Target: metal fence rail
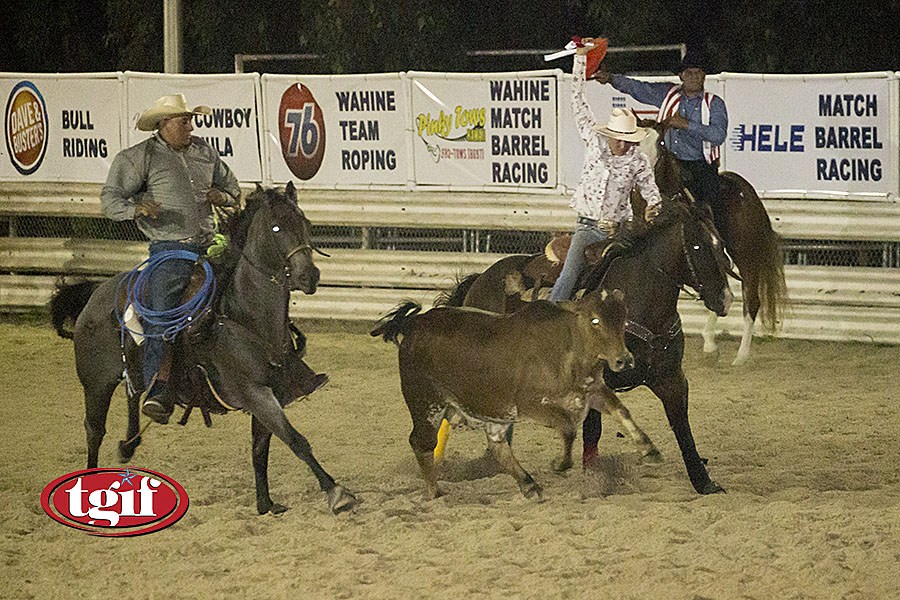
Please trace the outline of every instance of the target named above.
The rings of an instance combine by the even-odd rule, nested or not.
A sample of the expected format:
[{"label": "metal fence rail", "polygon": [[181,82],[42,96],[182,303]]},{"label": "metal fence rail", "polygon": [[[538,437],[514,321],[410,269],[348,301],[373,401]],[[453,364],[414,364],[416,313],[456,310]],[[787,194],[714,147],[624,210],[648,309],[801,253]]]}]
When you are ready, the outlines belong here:
[{"label": "metal fence rail", "polygon": [[[573,217],[564,197],[544,195],[472,193],[422,193],[367,191],[300,191],[300,203],[315,226],[316,239],[333,257],[317,260],[322,271],[321,286],[315,296],[292,295],[291,315],[298,318],[375,320],[405,298],[430,305],[439,292],[451,288],[459,277],[482,270],[507,253],[539,251],[549,232],[571,230]],[[784,268],[793,306],[778,336],[787,337],[900,343],[900,268],[900,257],[900,205],[891,203],[790,200],[764,200],[774,227],[785,239],[789,264]],[[117,230],[100,214],[99,185],[0,183],[0,311],[36,310],[46,306],[59,276],[101,277],[132,268],[146,257],[146,246],[135,230]],[[685,296],[678,305],[688,332],[700,332],[708,315],[699,303]],[[729,316],[720,322],[728,332],[741,334],[740,294]]]}]

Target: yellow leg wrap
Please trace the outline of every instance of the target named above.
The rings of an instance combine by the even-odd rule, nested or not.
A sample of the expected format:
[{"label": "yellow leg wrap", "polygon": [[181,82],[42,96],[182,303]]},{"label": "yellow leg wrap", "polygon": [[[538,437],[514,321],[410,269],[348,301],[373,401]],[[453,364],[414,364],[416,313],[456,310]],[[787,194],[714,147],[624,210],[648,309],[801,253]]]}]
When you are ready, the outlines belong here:
[{"label": "yellow leg wrap", "polygon": [[445,419],[443,419],[437,435],[437,443],[434,452],[434,463],[440,463],[443,459],[446,446],[450,432],[450,423]]}]

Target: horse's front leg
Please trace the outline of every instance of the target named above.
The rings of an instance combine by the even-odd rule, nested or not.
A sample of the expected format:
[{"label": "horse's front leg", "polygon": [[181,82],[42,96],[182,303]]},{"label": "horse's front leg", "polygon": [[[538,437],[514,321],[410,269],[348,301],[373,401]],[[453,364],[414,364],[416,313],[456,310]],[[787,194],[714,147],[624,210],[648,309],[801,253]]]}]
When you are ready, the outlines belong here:
[{"label": "horse's front leg", "polygon": [[706,468],[698,453],[692,433],[688,417],[688,383],[682,370],[679,366],[676,370],[664,377],[647,385],[662,401],[669,424],[675,435],[691,482],[696,491],[701,494],[707,494],[725,492],[723,488],[710,479]]},{"label": "horse's front leg", "polygon": [[268,463],[270,443],[272,432],[261,424],[258,418],[254,414],[251,419],[252,449],[252,456],[255,478],[257,505],[257,510],[260,515],[268,513],[279,514],[287,510],[286,506],[273,502],[269,494],[268,473]]},{"label": "horse's front leg", "polygon": [[119,441],[118,449],[119,453],[119,460],[122,464],[130,461],[141,442],[140,429],[140,417],[139,402],[141,393],[137,390],[134,394],[126,393],[127,397],[128,416],[127,423],[126,439]]},{"label": "horse's front leg", "polygon": [[716,340],[718,316],[710,310],[702,333],[702,337],[704,342],[703,347],[703,353],[715,353],[718,349]]},{"label": "horse's front leg", "polygon": [[[320,487],[327,495],[330,509],[336,514],[354,507],[358,502],[354,495],[335,482],[314,457],[308,440],[291,425],[271,389],[259,386],[253,388],[245,397],[244,407],[258,420],[259,424],[287,444],[294,454],[308,465],[319,482]],[[257,495],[259,501],[261,493],[258,488]],[[256,457],[254,453],[254,466],[256,467]]]}]

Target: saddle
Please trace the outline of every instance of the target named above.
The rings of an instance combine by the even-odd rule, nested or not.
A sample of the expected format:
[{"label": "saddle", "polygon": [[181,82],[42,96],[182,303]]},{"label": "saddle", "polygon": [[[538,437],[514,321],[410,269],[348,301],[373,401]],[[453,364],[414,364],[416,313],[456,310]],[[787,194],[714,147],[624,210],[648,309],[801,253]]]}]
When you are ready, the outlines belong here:
[{"label": "saddle", "polygon": [[[221,414],[240,409],[240,403],[229,399],[222,393],[221,376],[209,357],[211,348],[217,343],[216,326],[221,323],[219,305],[225,281],[233,273],[212,261],[214,275],[219,279],[216,295],[209,304],[168,346],[159,371],[168,377],[167,392],[177,405],[182,406],[185,410],[179,424],[186,424],[194,408],[200,409],[206,427],[211,427],[211,414]],[[273,369],[270,386],[283,407],[298,398],[307,396],[328,382],[327,375],[317,373],[305,363],[306,337],[293,323],[289,322],[290,344],[277,359],[271,361]],[[188,284],[182,296],[182,302],[186,302],[198,292],[205,281],[206,274],[202,263],[198,261],[193,270]],[[117,299],[119,314],[124,313],[131,290],[123,288]]]},{"label": "saddle", "polygon": [[[613,236],[604,240],[585,246],[584,253],[586,266],[591,268],[582,270],[582,277],[590,271],[595,276],[606,271],[612,261],[616,258],[628,252],[633,245],[637,231],[637,227],[627,224],[622,224],[617,230]],[[548,262],[556,266],[560,273],[571,245],[572,237],[571,233],[554,237],[545,248],[545,257]]]}]

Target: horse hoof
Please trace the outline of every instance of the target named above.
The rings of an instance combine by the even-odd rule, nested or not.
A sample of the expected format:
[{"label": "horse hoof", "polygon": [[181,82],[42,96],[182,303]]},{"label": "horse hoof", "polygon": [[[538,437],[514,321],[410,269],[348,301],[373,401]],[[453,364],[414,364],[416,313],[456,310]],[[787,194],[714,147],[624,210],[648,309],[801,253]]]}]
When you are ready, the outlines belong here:
[{"label": "horse hoof", "polygon": [[542,491],[543,491],[541,486],[535,482],[531,482],[530,484],[526,484],[522,489],[522,492],[525,497],[538,503],[543,501]]},{"label": "horse hoof", "polygon": [[134,454],[137,447],[141,442],[141,437],[139,436],[129,443],[121,440],[118,445],[119,462],[124,464],[130,461]]},{"label": "horse hoof", "polygon": [[740,366],[746,364],[749,359],[749,355],[743,355],[743,356],[739,354],[732,363],[732,366]]},{"label": "horse hoof", "polygon": [[642,455],[641,459],[641,463],[647,465],[656,465],[664,463],[664,458],[658,449],[653,448]]},{"label": "horse hoof", "polygon": [[705,495],[721,493],[723,494],[726,493],[725,489],[720,486],[715,482],[710,479],[707,483],[697,490],[699,494]]},{"label": "horse hoof", "polygon": [[565,457],[567,458],[556,459],[551,462],[551,466],[554,472],[561,474],[570,469],[573,465],[571,457]]},{"label": "horse hoof", "polygon": [[258,503],[257,509],[259,515],[264,515],[270,513],[275,515],[282,514],[288,510],[288,507],[271,501],[264,503]]},{"label": "horse hoof", "polygon": [[329,507],[334,515],[345,511],[350,510],[356,506],[359,502],[355,496],[340,485],[335,485],[328,493],[328,499]]}]

